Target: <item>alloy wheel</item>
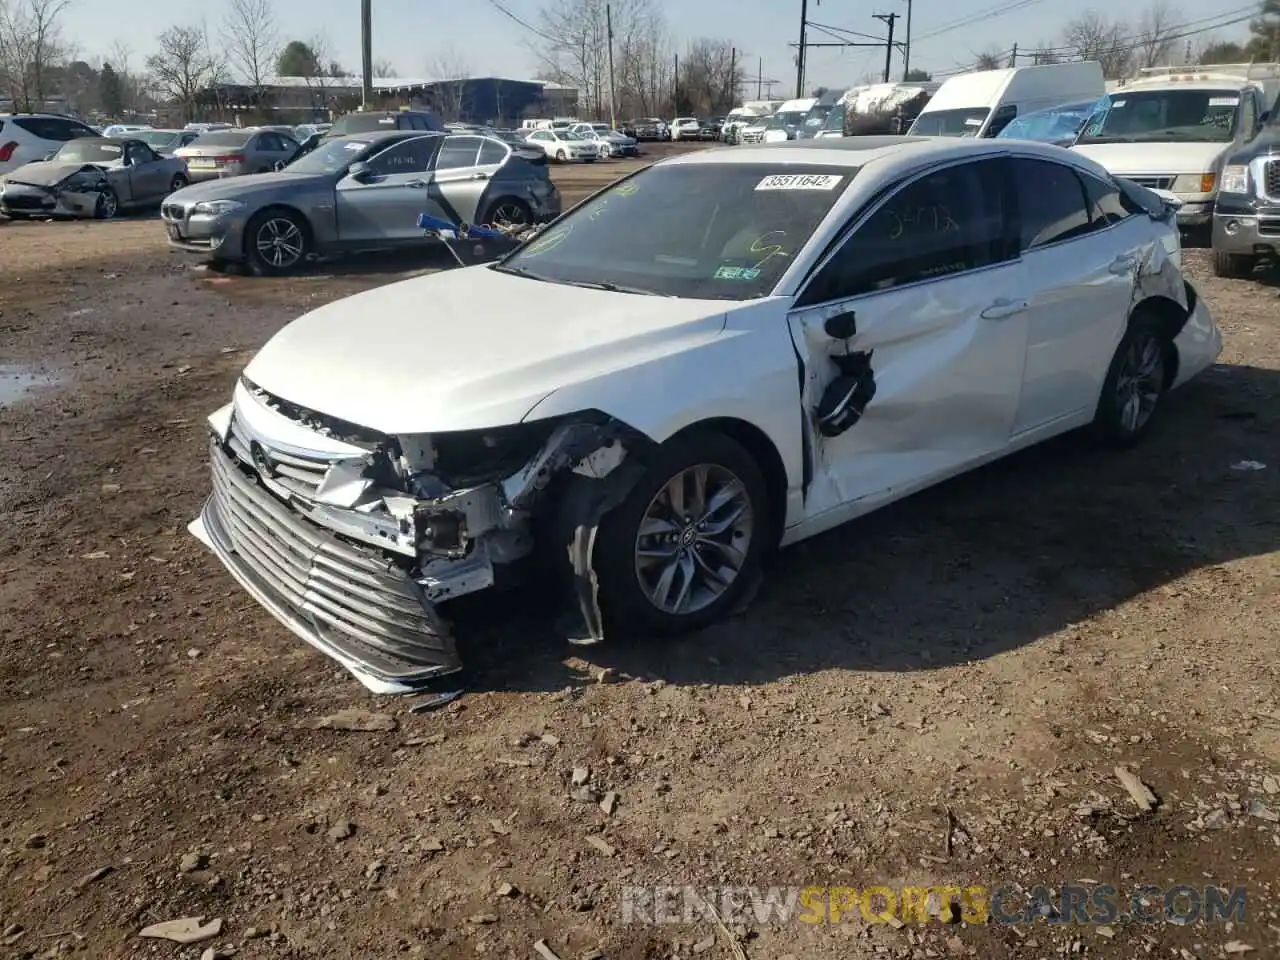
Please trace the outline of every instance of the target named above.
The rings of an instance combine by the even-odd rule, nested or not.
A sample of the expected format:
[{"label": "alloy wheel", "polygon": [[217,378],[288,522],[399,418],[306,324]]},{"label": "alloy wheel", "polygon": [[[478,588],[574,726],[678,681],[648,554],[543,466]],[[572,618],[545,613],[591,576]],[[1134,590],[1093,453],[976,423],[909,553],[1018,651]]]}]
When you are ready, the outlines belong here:
[{"label": "alloy wheel", "polygon": [[282,269],[292,266],[301,258],[305,244],[304,238],[300,229],[293,221],[287,218],[278,217],[269,219],[258,229],[255,240],[257,250],[263,261],[275,269]]},{"label": "alloy wheel", "polygon": [[1144,333],[1132,339],[1125,353],[1116,383],[1118,419],[1122,428],[1129,433],[1135,433],[1143,428],[1153,415],[1164,386],[1164,352],[1162,344],[1154,334]]},{"label": "alloy wheel", "polygon": [[490,222],[496,225],[503,224],[514,226],[527,226],[530,219],[525,208],[520,204],[514,201],[503,201],[496,206],[491,215]]},{"label": "alloy wheel", "polygon": [[750,496],[742,480],[723,465],[703,464],[686,468],[669,480],[653,497],[643,515],[635,540],[634,567],[642,591],[653,606],[670,615],[687,615],[706,608],[726,592],[738,578],[746,562],[754,530],[754,515]]}]

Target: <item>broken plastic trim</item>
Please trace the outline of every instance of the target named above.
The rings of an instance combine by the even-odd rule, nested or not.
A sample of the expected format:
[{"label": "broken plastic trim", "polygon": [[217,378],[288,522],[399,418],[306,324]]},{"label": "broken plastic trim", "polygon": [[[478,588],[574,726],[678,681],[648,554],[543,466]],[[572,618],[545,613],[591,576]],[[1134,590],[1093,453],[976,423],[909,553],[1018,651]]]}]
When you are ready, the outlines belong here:
[{"label": "broken plastic trim", "polygon": [[871,365],[872,351],[833,355],[829,357],[841,372],[826,387],[815,411],[818,430],[826,438],[836,437],[848,430],[859,421],[876,392],[876,383]]}]

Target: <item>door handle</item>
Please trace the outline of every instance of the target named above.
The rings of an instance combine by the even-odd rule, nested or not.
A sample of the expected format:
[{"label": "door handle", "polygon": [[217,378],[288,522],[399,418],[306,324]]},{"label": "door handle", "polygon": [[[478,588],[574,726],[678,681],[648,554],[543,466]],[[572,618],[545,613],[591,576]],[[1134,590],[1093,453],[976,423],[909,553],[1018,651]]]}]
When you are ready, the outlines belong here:
[{"label": "door handle", "polygon": [[1029,303],[1025,300],[999,300],[992,304],[981,312],[981,317],[985,319],[997,320],[1009,317],[1028,309]]},{"label": "door handle", "polygon": [[485,180],[489,179],[489,174],[482,172],[477,172],[471,176],[471,179],[476,180]]},{"label": "door handle", "polygon": [[1134,267],[1137,259],[1134,254],[1122,254],[1115,258],[1109,268],[1111,273],[1121,275],[1129,273]]},{"label": "door handle", "polygon": [[428,187],[429,185],[427,181],[422,179],[413,179],[415,180],[408,181],[406,185],[411,188],[420,189]]}]

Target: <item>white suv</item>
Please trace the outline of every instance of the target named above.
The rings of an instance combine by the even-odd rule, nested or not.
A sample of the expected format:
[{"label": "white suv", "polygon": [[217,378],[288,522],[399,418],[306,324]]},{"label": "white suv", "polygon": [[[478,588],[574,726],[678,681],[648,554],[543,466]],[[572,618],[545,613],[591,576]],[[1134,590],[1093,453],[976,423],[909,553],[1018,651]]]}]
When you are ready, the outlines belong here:
[{"label": "white suv", "polygon": [[4,174],[28,163],[41,160],[70,140],[86,137],[100,137],[99,133],[82,122],[63,116],[44,114],[21,114],[17,115],[0,115],[0,174]]}]

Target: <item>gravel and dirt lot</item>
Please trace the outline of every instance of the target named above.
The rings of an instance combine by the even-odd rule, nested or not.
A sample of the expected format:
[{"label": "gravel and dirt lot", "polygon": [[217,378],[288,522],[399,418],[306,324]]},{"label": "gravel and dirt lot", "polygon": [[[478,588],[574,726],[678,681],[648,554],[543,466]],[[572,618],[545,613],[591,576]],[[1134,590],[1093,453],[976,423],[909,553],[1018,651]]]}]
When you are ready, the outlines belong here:
[{"label": "gravel and dirt lot", "polygon": [[[459,609],[473,684],[461,700],[434,713],[409,714],[407,700],[375,698],[264,614],[185,530],[208,490],[203,418],[228,398],[238,369],[284,323],[323,302],[443,264],[426,258],[351,260],[284,281],[208,273],[168,249],[155,219],[105,223],[0,223],[0,956],[317,958],[534,957],[538,939],[559,958],[815,958],[1280,957],[1280,844],[1280,274],[1229,282],[1212,278],[1204,251],[1187,251],[1188,267],[1226,333],[1221,364],[1171,399],[1161,429],[1137,451],[1104,455],[1073,436],[1009,459],[783,553],[748,613],[692,638],[640,647],[567,649],[552,640],[549,612],[532,603]],[[856,908],[831,925],[702,915],[674,925],[623,924],[625,886],[981,885],[1058,886],[1112,883],[1124,894],[1143,885],[1246,886],[1246,919],[1223,923],[872,924]],[[142,927],[187,916],[222,921],[217,935],[187,947],[137,936]],[[617,162],[555,171],[569,203],[633,165]],[[317,721],[347,708],[384,715],[365,731],[317,728]],[[1158,801],[1144,813],[1115,774],[1119,764],[1133,770]],[[40,378],[20,400],[14,373]]]}]

